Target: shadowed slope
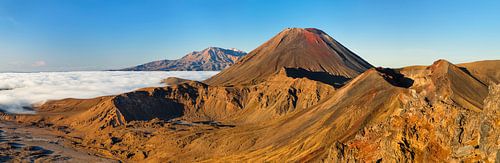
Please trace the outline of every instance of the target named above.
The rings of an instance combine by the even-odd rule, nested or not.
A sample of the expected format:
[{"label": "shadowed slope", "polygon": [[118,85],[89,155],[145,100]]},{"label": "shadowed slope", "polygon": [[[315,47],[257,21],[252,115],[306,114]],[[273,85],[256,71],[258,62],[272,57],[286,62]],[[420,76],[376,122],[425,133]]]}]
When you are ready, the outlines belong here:
[{"label": "shadowed slope", "polygon": [[317,81],[334,86],[335,88],[339,88],[345,84],[346,82],[350,80],[350,78],[347,78],[343,76],[335,76],[330,74],[326,72],[310,72],[304,69],[300,68],[285,68],[286,75],[289,77],[296,78],[306,78],[312,80]]},{"label": "shadowed slope", "polygon": [[488,85],[492,83],[496,84],[500,83],[500,60],[487,60],[485,61],[481,61],[466,63],[458,64],[459,67],[464,68],[465,71],[470,74],[476,77],[480,80],[485,84],[489,84]]}]

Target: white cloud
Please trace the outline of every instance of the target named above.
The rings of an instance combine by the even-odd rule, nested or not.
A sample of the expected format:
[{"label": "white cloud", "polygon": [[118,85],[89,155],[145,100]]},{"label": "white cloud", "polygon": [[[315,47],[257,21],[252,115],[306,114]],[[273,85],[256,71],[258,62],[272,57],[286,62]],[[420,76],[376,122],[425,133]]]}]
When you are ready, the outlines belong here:
[{"label": "white cloud", "polygon": [[35,67],[39,67],[46,66],[46,62],[44,61],[37,61],[33,63],[32,66]]},{"label": "white cloud", "polygon": [[12,113],[30,113],[30,111],[22,108],[43,103],[48,100],[54,100],[68,98],[91,98],[99,96],[118,94],[135,90],[139,88],[155,86],[161,86],[160,80],[169,77],[177,77],[194,80],[203,80],[217,73],[216,71],[181,71],[159,72],[141,72],[97,71],[89,71],[87,72],[52,72],[30,73],[0,73],[0,109]]}]

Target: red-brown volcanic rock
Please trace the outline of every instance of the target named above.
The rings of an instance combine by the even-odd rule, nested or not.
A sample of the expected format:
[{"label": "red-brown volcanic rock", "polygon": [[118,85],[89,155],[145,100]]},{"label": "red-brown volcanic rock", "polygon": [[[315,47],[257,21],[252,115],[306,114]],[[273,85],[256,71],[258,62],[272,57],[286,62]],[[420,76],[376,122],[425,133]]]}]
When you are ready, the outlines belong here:
[{"label": "red-brown volcanic rock", "polygon": [[309,28],[288,28],[281,32],[277,35],[238,61],[237,63],[205,81],[207,83],[213,85],[227,85],[250,84],[260,83],[272,75],[278,73],[281,68],[301,68],[311,72],[325,72],[331,75],[340,76],[347,78],[353,78],[373,66],[371,65],[319,29]]}]

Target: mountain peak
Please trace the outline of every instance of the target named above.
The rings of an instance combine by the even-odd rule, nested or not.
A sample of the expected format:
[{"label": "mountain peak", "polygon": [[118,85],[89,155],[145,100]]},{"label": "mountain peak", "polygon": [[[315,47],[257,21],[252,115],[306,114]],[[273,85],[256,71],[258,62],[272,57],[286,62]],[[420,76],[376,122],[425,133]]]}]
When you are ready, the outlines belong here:
[{"label": "mountain peak", "polygon": [[165,71],[218,71],[223,69],[233,64],[240,58],[247,54],[242,51],[237,51],[230,49],[226,49],[218,47],[209,47],[200,51],[194,51],[177,60],[165,60],[155,61],[133,67],[124,69],[121,70],[132,71],[156,71],[160,70]]},{"label": "mountain peak", "polygon": [[201,51],[212,50],[227,50],[219,47],[209,47]]},{"label": "mountain peak", "polygon": [[446,73],[450,67],[458,67],[452,63],[448,61],[443,59],[439,59],[439,60],[434,61],[432,65],[428,67],[430,68],[430,69],[434,71],[438,71],[444,73]]},{"label": "mountain peak", "polygon": [[229,50],[240,52],[244,52],[245,51],[235,48],[229,48]]},{"label": "mountain peak", "polygon": [[279,33],[278,36],[280,35],[284,37],[300,39],[304,39],[307,40],[307,43],[319,43],[320,41],[322,36],[327,36],[327,34],[321,30],[314,28],[288,28]]},{"label": "mountain peak", "polygon": [[279,33],[286,35],[295,35],[293,34],[304,35],[312,34],[319,35],[328,35],[325,32],[319,29],[315,28],[286,28],[281,32]]},{"label": "mountain peak", "polygon": [[452,63],[444,59],[440,59],[435,61],[434,60],[433,65],[437,65],[446,64],[447,65],[452,64]]},{"label": "mountain peak", "polygon": [[202,54],[206,56],[206,57],[210,56],[219,55],[224,55],[241,56],[242,56],[247,54],[243,51],[239,50],[235,48],[225,49],[226,48],[214,47],[209,47],[201,51],[194,51],[187,55],[195,55]]},{"label": "mountain peak", "polygon": [[251,52],[234,65],[209,79],[204,82],[211,84],[220,85],[226,85],[249,84],[261,82],[271,75],[278,73],[281,68],[299,68],[313,72],[324,72],[336,76],[340,76],[348,78],[352,78],[365,71],[373,66],[346,48],[324,32],[318,29],[312,28],[287,28]]},{"label": "mountain peak", "polygon": [[293,27],[295,28],[287,28],[282,31],[283,32],[293,32],[291,33],[295,32],[300,33],[300,32],[304,33],[307,32],[311,32],[317,34],[326,34],[325,32],[319,29],[315,28],[299,28]]}]

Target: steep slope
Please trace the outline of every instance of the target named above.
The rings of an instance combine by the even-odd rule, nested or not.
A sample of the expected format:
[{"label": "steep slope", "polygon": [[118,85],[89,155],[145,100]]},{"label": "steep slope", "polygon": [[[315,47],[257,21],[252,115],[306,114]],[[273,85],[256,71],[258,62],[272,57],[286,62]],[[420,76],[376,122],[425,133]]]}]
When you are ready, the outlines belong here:
[{"label": "steep slope", "polygon": [[235,49],[226,49],[215,47],[210,47],[201,51],[196,51],[192,52],[181,58],[176,60],[165,60],[155,61],[140,65],[120,70],[124,71],[219,71],[230,66],[236,62],[240,58],[247,54],[242,51]]},{"label": "steep slope", "polygon": [[[479,80],[457,66],[445,60],[439,60],[429,67],[421,67],[405,68],[400,71],[404,74],[416,80],[414,87],[417,91],[423,91],[429,94],[428,100],[431,102],[445,101],[449,103],[456,103],[461,106],[473,110],[480,110],[483,106],[483,101],[488,93],[488,87]],[[440,96],[433,96],[433,94],[437,94]]]},{"label": "steep slope", "polygon": [[496,84],[500,83],[500,70],[500,60],[488,60],[484,61],[479,61],[475,62],[458,64],[457,66],[461,67],[465,71],[470,74],[474,76],[485,84]]},{"label": "steep slope", "polygon": [[300,68],[312,72],[325,72],[331,75],[347,78],[353,78],[372,66],[361,58],[346,48],[322,31],[314,28],[290,28],[283,31],[244,57],[234,65],[214,76],[206,80],[205,82],[212,85],[228,85],[251,84],[262,82],[270,76],[279,72],[280,68]]}]

